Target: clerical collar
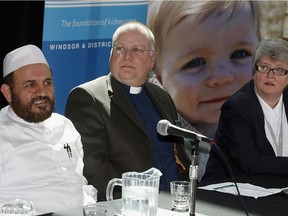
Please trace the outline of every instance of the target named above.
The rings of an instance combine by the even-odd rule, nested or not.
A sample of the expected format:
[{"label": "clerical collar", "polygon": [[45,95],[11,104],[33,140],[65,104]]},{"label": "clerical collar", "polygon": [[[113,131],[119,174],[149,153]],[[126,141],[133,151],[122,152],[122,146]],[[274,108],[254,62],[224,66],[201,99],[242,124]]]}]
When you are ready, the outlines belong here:
[{"label": "clerical collar", "polygon": [[142,87],[130,87],[129,93],[132,94],[137,94],[141,93],[142,89]]},{"label": "clerical collar", "polygon": [[142,90],[143,86],[137,87],[135,87],[129,86],[123,83],[121,83],[118,81],[121,85],[126,93],[129,94],[135,95],[136,94],[140,94]]}]

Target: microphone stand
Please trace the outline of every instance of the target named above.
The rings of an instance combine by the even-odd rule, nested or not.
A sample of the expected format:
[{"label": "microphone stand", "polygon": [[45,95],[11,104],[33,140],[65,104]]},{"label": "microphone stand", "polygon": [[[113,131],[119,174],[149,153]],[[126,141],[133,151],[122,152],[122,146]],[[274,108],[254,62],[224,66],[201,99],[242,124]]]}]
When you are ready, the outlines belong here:
[{"label": "microphone stand", "polygon": [[190,202],[189,215],[192,216],[196,216],[195,212],[196,198],[197,183],[198,177],[198,148],[200,140],[196,139],[198,140],[193,140],[193,143],[190,139],[191,147],[191,152],[192,156],[191,163],[189,171],[190,185]]}]

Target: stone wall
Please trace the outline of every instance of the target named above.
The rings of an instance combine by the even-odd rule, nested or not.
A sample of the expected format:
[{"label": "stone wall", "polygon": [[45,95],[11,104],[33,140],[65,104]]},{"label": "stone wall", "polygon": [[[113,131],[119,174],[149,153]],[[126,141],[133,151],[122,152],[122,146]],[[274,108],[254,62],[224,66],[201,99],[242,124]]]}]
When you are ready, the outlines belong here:
[{"label": "stone wall", "polygon": [[261,31],[262,37],[263,39],[276,37],[277,38],[283,38],[283,34],[287,36],[286,38],[288,38],[288,22],[287,23],[286,21],[284,26],[284,21],[286,17],[288,21],[288,15],[286,11],[288,11],[288,1],[261,1],[262,16]]}]

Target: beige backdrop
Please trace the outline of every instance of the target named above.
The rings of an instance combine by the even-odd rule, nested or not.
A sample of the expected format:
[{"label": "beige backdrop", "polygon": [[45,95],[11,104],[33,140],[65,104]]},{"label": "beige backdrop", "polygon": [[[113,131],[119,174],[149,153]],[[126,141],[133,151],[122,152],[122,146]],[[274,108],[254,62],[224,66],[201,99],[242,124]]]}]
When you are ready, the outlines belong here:
[{"label": "beige backdrop", "polygon": [[273,37],[282,38],[286,33],[286,38],[288,38],[288,22],[284,25],[285,16],[286,17],[288,21],[288,15],[284,13],[287,11],[288,4],[287,1],[263,1],[261,5],[262,7],[262,18],[261,33],[263,38],[269,38]]}]

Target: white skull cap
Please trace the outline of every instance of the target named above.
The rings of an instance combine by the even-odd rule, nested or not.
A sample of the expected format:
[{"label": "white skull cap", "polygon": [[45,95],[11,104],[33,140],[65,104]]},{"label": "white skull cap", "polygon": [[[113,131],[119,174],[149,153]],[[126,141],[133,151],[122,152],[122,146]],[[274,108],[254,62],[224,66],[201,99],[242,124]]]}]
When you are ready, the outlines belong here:
[{"label": "white skull cap", "polygon": [[46,64],[49,68],[49,66],[42,52],[37,46],[29,44],[18,48],[8,53],[5,57],[3,61],[3,78],[7,76],[7,75],[24,66],[32,64],[41,63]]}]

